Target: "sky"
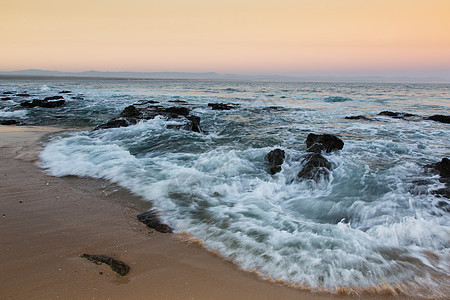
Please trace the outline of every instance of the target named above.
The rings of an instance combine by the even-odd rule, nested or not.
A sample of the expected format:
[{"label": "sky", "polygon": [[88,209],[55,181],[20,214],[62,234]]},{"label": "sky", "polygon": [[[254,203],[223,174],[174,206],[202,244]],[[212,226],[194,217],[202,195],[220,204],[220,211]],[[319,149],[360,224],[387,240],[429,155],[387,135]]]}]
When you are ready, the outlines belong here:
[{"label": "sky", "polygon": [[226,73],[303,75],[352,73],[406,73],[423,72],[436,73],[450,71],[450,0],[0,0],[0,70],[40,69],[66,71],[97,70],[101,71],[184,72],[211,72]]}]

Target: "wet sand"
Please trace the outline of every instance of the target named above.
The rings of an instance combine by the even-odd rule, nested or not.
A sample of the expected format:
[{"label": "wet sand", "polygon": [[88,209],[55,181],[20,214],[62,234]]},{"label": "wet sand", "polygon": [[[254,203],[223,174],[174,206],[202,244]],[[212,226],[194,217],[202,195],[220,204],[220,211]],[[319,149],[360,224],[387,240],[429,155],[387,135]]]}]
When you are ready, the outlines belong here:
[{"label": "wet sand", "polygon": [[[130,193],[100,180],[70,177],[59,178],[46,175],[37,166],[40,139],[63,129],[44,127],[16,127],[0,126],[0,299],[220,299],[349,299],[354,297],[336,296],[324,293],[306,291],[263,280],[253,273],[241,271],[237,266],[207,251],[197,244],[185,242],[186,236],[182,234],[163,234],[147,228],[135,218],[137,213],[147,210],[151,206]],[[130,273],[122,278],[107,266],[95,264],[80,257],[83,253],[108,255],[125,262],[131,267]],[[392,298],[377,296],[369,298]]]}]

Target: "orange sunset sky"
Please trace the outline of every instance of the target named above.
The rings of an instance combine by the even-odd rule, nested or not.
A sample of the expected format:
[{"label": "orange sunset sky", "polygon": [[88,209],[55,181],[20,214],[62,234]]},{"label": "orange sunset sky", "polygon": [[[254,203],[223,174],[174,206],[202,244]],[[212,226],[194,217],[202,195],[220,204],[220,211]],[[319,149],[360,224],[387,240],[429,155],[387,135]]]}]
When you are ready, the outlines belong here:
[{"label": "orange sunset sky", "polygon": [[450,71],[450,0],[89,0],[0,0],[0,70],[5,71],[36,68],[49,70],[72,71],[98,70],[103,71],[165,71],[267,74],[296,74],[346,72],[389,72]]}]

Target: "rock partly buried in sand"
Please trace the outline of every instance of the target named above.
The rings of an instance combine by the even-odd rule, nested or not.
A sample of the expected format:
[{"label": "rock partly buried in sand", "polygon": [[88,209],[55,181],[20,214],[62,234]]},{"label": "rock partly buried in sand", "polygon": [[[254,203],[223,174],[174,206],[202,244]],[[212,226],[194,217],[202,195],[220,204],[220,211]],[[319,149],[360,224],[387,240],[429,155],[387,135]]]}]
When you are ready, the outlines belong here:
[{"label": "rock partly buried in sand", "polygon": [[173,232],[170,226],[161,222],[158,215],[154,210],[151,210],[137,215],[138,220],[142,222],[149,227],[154,229],[162,233],[171,233]]},{"label": "rock partly buried in sand", "polygon": [[235,108],[234,106],[222,103],[208,103],[208,106],[212,108],[212,110],[230,110]]},{"label": "rock partly buried in sand", "polygon": [[433,115],[425,118],[426,120],[430,120],[442,123],[450,124],[450,116],[444,115]]},{"label": "rock partly buried in sand", "polygon": [[170,119],[185,119],[188,123],[182,125],[167,126],[170,128],[175,128],[188,130],[196,132],[202,132],[200,125],[200,118],[196,116],[190,115],[190,110],[185,107],[170,107],[166,108],[162,106],[153,106],[141,107],[142,105],[137,104],[135,105],[130,105],[123,110],[119,117],[112,119],[105,124],[97,126],[94,130],[113,128],[124,127],[136,124],[141,120],[148,120],[160,116]]},{"label": "rock partly buried in sand", "polygon": [[104,255],[98,255],[84,254],[80,256],[93,262],[98,265],[102,263],[106,264],[110,266],[112,270],[121,276],[123,276],[127,275],[130,270],[130,267],[125,263],[108,256]]},{"label": "rock partly buried in sand", "polygon": [[326,134],[318,135],[312,133],[308,135],[306,142],[307,150],[309,152],[322,153],[320,152],[325,151],[328,153],[334,151],[343,149],[344,143],[342,140],[335,136],[330,134]]},{"label": "rock partly buried in sand", "polygon": [[264,159],[269,162],[270,166],[269,168],[269,172],[272,176],[273,175],[281,171],[281,165],[283,164],[285,157],[285,151],[277,148],[277,149],[272,150],[266,155]]},{"label": "rock partly buried in sand", "polygon": [[32,101],[25,101],[20,104],[22,107],[31,108],[37,107],[50,108],[56,108],[61,106],[65,104],[65,100],[59,100],[47,99],[53,97],[49,97],[42,100],[38,100],[36,99]]}]

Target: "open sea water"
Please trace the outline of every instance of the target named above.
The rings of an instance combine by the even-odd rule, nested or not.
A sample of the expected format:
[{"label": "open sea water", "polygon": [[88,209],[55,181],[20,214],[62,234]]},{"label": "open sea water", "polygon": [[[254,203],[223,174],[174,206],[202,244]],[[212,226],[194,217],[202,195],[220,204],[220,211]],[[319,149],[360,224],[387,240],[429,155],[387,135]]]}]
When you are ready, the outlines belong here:
[{"label": "open sea water", "polygon": [[[106,179],[139,195],[161,213],[161,218],[177,232],[186,232],[202,240],[208,247],[247,270],[256,270],[267,278],[333,292],[343,288],[358,290],[374,286],[416,296],[445,297],[450,295],[450,225],[449,200],[432,194],[432,190],[444,187],[438,175],[424,171],[424,166],[450,156],[450,125],[422,119],[407,120],[378,116],[379,112],[386,110],[410,113],[425,116],[450,113],[450,84],[310,83],[190,81],[147,80],[59,81],[0,81],[0,95],[5,91],[26,92],[32,97],[11,96],[12,100],[0,100],[0,119],[16,119],[28,124],[88,128],[101,124],[118,115],[125,107],[143,100],[157,101],[166,106],[186,106],[200,118],[204,134],[166,127],[183,121],[157,118],[126,127],[93,131],[89,130],[65,133],[51,140],[40,155],[42,168],[54,176],[71,175]],[[305,140],[309,133],[329,133],[339,136],[345,143],[343,150],[323,155],[335,166],[328,181],[299,180],[296,176],[302,166],[301,158],[306,154]],[[23,101],[57,95],[62,90],[70,90],[72,94],[62,94],[68,102],[59,108],[23,108],[18,104]],[[273,175],[268,174],[264,156],[274,148],[284,149],[287,156],[280,173]],[[236,103],[237,109],[225,111],[212,110],[207,103]],[[346,116],[365,115],[373,120],[346,120]],[[184,100],[186,104],[171,103]]]}]

